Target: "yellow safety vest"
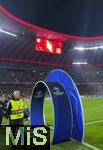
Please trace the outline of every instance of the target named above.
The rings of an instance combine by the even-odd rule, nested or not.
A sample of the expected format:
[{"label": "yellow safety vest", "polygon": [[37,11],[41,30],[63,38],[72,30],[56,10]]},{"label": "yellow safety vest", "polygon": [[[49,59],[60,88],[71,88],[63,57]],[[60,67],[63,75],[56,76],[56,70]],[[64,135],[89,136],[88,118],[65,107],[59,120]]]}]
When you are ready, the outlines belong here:
[{"label": "yellow safety vest", "polygon": [[11,109],[10,119],[13,120],[20,119],[24,117],[23,108],[23,100],[21,98],[18,100],[10,100],[12,108]]}]

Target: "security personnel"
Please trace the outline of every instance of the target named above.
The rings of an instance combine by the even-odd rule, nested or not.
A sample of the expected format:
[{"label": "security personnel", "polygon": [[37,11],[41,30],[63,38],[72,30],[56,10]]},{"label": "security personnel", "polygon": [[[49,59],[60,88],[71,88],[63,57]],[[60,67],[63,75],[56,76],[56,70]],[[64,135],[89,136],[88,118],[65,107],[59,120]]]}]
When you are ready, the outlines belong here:
[{"label": "security personnel", "polygon": [[13,95],[14,95],[12,99],[9,101],[8,108],[9,120],[9,124],[12,125],[23,125],[23,119],[24,115],[23,110],[23,101],[20,95],[20,91],[14,91]]},{"label": "security personnel", "polygon": [[29,119],[30,111],[29,113],[29,108],[26,106],[25,105],[24,112],[24,119],[27,120]]},{"label": "security personnel", "polygon": [[2,105],[0,103],[0,126],[2,123],[2,116],[3,118],[2,109]]}]

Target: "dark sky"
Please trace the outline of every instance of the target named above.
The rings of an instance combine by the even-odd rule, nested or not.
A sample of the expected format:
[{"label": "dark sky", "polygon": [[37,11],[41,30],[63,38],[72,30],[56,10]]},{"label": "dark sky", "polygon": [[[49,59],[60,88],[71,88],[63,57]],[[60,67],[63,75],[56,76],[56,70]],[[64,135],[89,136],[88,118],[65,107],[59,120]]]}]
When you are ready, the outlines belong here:
[{"label": "dark sky", "polygon": [[48,29],[51,29],[58,32],[74,35],[85,36],[94,36],[103,35],[103,0],[0,0],[1,4],[14,15],[31,23]]}]

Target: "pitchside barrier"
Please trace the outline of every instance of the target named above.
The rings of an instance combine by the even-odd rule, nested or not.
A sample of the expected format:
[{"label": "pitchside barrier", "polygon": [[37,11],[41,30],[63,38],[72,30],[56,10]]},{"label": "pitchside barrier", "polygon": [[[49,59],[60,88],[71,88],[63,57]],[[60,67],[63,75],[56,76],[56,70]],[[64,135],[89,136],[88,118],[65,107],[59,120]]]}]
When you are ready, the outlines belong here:
[{"label": "pitchside barrier", "polygon": [[83,112],[82,105],[78,90],[75,84],[70,76],[65,71],[58,69],[51,71],[47,76],[44,81],[41,81],[37,82],[33,89],[31,101],[31,115],[30,113],[31,126],[46,125],[45,121],[44,108],[44,104],[45,94],[47,90],[52,100],[54,116],[54,131],[53,135],[52,144],[54,144],[66,141],[72,139],[73,139],[82,143],[84,139],[84,123],[83,116],[84,118]]}]

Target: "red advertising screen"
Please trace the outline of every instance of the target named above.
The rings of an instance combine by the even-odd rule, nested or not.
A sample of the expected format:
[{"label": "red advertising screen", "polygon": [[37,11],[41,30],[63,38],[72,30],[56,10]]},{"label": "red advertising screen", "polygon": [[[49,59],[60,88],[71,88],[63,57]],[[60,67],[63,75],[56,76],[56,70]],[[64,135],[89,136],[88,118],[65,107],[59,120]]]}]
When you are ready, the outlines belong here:
[{"label": "red advertising screen", "polygon": [[38,38],[36,40],[35,50],[45,52],[56,54],[59,54],[60,55],[62,51],[62,43],[61,42],[57,42],[53,40],[50,40]]}]

